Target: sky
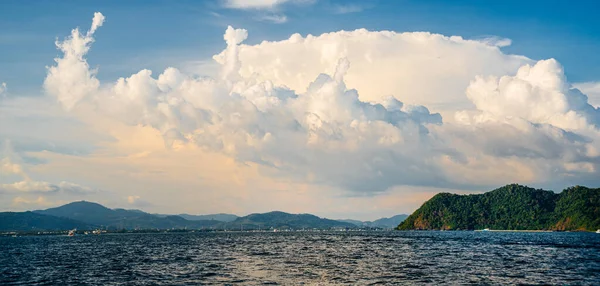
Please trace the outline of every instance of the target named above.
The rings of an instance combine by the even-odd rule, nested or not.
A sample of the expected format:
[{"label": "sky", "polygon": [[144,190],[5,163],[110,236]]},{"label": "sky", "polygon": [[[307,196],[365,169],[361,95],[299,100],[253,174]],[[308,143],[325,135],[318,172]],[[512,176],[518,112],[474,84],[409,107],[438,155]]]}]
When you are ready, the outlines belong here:
[{"label": "sky", "polygon": [[78,200],[96,201],[110,207],[141,209],[149,212],[201,214],[223,212],[241,215],[276,210],[335,218],[372,219],[413,211],[438,192],[481,193],[512,182],[557,191],[572,185],[599,186],[600,154],[600,22],[597,1],[390,1],[274,0],[140,1],[9,1],[0,1],[0,210],[20,211],[52,207]]}]

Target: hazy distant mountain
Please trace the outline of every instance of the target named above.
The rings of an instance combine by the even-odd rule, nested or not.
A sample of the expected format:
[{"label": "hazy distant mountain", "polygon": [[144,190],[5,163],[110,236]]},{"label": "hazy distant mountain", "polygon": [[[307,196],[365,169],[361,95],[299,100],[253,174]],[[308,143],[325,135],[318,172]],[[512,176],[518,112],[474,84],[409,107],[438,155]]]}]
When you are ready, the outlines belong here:
[{"label": "hazy distant mountain", "polygon": [[[242,217],[229,214],[197,215],[166,215],[150,214],[139,210],[111,209],[94,202],[78,201],[58,207],[22,213],[0,213],[0,230],[63,229],[70,229],[74,228],[85,229],[101,227],[111,229],[181,229],[185,228],[192,229],[228,229],[235,230],[242,229],[246,230],[253,229],[321,229],[344,228],[355,228],[362,225],[357,225],[358,221],[346,222],[322,218],[309,214],[292,214],[278,211],[252,214]],[[381,227],[387,227],[388,220],[395,221],[400,218],[395,217],[367,223],[371,224],[375,223]]]},{"label": "hazy distant mountain", "polygon": [[224,222],[230,222],[235,220],[239,217],[237,215],[221,213],[217,214],[199,215],[181,214],[178,215],[188,220],[196,221],[197,220],[214,220]]},{"label": "hazy distant mountain", "polygon": [[337,221],[349,223],[354,224],[354,225],[362,227],[362,226],[366,226],[364,221],[349,219],[339,219],[341,220],[337,220]]},{"label": "hazy distant mountain", "polygon": [[83,222],[70,219],[40,214],[27,211],[29,212],[4,212],[0,213],[0,231],[31,231],[54,230],[64,230],[77,228],[78,229],[92,229],[94,226]]},{"label": "hazy distant mountain", "polygon": [[378,219],[374,221],[363,221],[347,219],[341,220],[337,220],[344,222],[351,223],[360,227],[366,227],[389,228],[395,228],[409,216],[405,214],[401,214],[388,218],[384,218]]},{"label": "hazy distant mountain", "polygon": [[[230,214],[220,213],[218,214],[197,215],[183,214],[179,214],[177,215],[187,220],[193,221],[204,220],[213,220],[223,222],[229,222],[233,221],[239,217],[236,215]],[[169,216],[171,215],[159,214],[155,214],[156,216],[163,217]]]},{"label": "hazy distant mountain", "polygon": [[179,228],[197,228],[210,227],[219,224],[219,221],[209,220],[202,220],[190,221],[175,215],[171,216],[161,217],[146,213],[139,210],[111,209],[105,207],[99,204],[91,202],[81,201],[67,204],[59,207],[35,211],[36,213],[72,219],[91,224],[117,229],[145,229],[156,228],[160,229]]},{"label": "hazy distant mountain", "polygon": [[388,218],[382,218],[371,222],[371,226],[377,227],[388,228],[394,228],[396,227],[409,216],[405,214],[401,214]]},{"label": "hazy distant mountain", "polygon": [[340,228],[356,228],[356,225],[350,223],[327,219],[322,218],[309,214],[291,214],[277,211],[259,214],[251,214],[247,216],[238,218],[232,222],[226,224],[227,229],[267,229],[271,228],[286,229],[310,229],[315,228],[319,229]]}]

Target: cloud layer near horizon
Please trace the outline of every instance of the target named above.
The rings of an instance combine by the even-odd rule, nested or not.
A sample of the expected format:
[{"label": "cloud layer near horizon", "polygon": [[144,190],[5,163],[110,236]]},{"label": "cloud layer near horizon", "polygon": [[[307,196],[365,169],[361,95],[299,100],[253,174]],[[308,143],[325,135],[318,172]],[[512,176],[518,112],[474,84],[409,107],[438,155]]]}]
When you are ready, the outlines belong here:
[{"label": "cloud layer near horizon", "polygon": [[[111,83],[102,83],[95,77],[98,71],[89,67],[86,57],[94,40],[94,34],[104,21],[104,15],[96,13],[89,31],[84,34],[75,28],[65,40],[55,43],[63,54],[49,70],[43,86],[66,110],[91,126],[113,123],[134,127],[149,127],[161,134],[165,145],[172,150],[195,148],[256,167],[261,177],[333,190],[342,196],[363,197],[378,196],[402,186],[479,190],[513,182],[560,188],[572,184],[598,184],[600,111],[588,103],[588,97],[569,83],[560,64],[554,59],[535,61],[522,56],[506,55],[499,49],[511,41],[471,40],[428,33],[373,32],[364,30],[334,32],[317,36],[293,34],[289,39],[250,46],[242,44],[249,34],[246,30],[229,27],[223,36],[228,48],[213,58],[222,66],[219,78],[197,78],[170,67],[154,78],[151,70],[144,70]],[[242,185],[258,197],[261,191]],[[140,196],[124,194],[128,200]]]}]

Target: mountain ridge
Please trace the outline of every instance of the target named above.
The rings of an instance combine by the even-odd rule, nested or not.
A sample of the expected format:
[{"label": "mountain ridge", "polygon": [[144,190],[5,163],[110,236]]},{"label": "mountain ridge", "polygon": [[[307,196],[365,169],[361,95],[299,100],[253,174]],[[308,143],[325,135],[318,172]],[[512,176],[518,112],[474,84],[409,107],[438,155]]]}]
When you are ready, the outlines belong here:
[{"label": "mountain ridge", "polygon": [[[0,213],[0,231],[15,230],[48,229],[68,229],[77,228],[82,229],[101,228],[110,230],[135,229],[212,229],[216,230],[259,229],[307,229],[358,228],[354,224],[323,218],[310,214],[294,214],[278,211],[263,213],[256,213],[241,217],[227,214],[214,214],[229,221],[220,221],[215,219],[207,220],[198,220],[212,215],[203,215],[193,216],[194,220],[189,220],[179,215],[168,215],[152,214],[139,210],[130,210],[119,208],[111,209],[95,202],[81,201],[76,201],[61,206],[40,210],[12,214],[6,213]],[[18,218],[22,225],[33,225],[33,227],[18,228],[8,222],[9,217]],[[48,225],[42,225],[46,221]]]},{"label": "mountain ridge", "polygon": [[[196,215],[184,213],[181,213],[176,215],[182,217],[185,219],[193,221],[196,220],[214,220],[224,222],[229,222],[233,221],[238,218],[239,218],[239,216],[232,214],[222,213],[208,214]],[[154,215],[162,217],[169,216],[171,216],[167,214],[154,214]]]}]

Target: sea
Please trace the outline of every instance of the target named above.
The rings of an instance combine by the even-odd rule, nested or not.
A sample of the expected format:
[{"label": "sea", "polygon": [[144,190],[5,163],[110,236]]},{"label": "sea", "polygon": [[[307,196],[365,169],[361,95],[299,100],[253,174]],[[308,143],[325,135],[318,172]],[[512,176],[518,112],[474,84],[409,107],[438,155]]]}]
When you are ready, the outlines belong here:
[{"label": "sea", "polygon": [[117,234],[65,236],[40,236],[0,237],[0,285],[424,285],[459,284],[492,285],[496,284],[563,285],[600,285],[600,234],[572,232],[533,232],[411,231],[333,232],[212,232],[190,233]]}]

